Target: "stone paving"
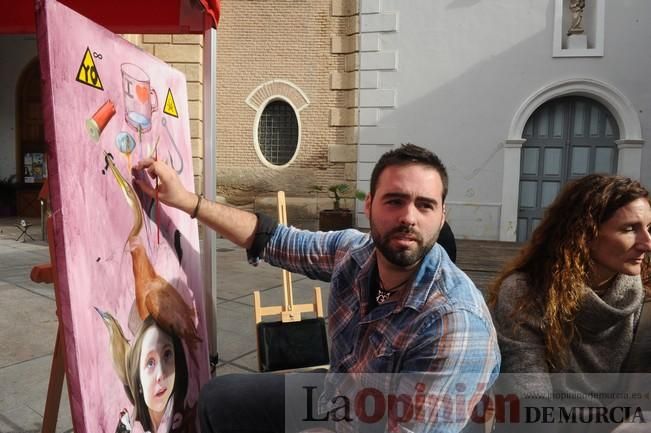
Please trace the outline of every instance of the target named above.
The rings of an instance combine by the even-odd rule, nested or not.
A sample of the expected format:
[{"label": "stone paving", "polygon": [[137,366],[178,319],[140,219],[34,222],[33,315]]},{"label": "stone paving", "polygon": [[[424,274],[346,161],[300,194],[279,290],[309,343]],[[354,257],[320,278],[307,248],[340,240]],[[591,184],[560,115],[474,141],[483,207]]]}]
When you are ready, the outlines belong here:
[{"label": "stone paving", "polygon": [[[40,240],[40,221],[30,220],[34,225],[27,230],[37,241],[18,242],[15,240],[21,232],[13,226],[14,220],[1,220],[0,225],[0,427],[0,432],[40,432],[54,344],[58,325],[53,286],[33,283],[29,277],[33,265],[50,262],[47,243]],[[61,415],[59,421],[57,431],[70,431],[72,426],[67,394],[64,389],[60,411]]]},{"label": "stone paving", "polygon": [[[56,309],[53,285],[32,283],[29,276],[33,265],[50,262],[47,244],[41,237],[40,220],[28,220],[32,225],[27,232],[35,239],[20,243],[15,240],[20,233],[14,225],[17,219],[0,219],[0,433],[40,432],[57,327]],[[256,339],[253,321],[252,292],[261,289],[263,306],[282,304],[282,279],[280,270],[263,264],[254,269],[246,262],[245,253],[227,240],[218,239],[216,244],[217,276],[217,295],[216,306],[217,328],[216,335],[219,360],[215,374],[257,371]],[[462,241],[458,242],[460,266],[481,284],[486,284],[503,261],[517,252],[517,245],[482,241]],[[322,287],[324,304],[329,293],[329,284],[311,280],[300,275],[293,275],[295,303],[312,303],[313,286]],[[72,430],[72,422],[65,384],[57,426],[57,432],[68,432]],[[490,266],[481,266],[481,257],[491,259]]]},{"label": "stone paving", "polygon": [[[41,239],[40,220],[28,220],[32,225],[28,231],[36,241],[16,242],[20,231],[12,225],[19,220],[13,219],[0,219],[0,318],[0,433],[40,432],[51,363],[58,324],[53,285],[32,283],[29,276],[33,265],[50,262],[47,243]],[[216,304],[218,364],[214,374],[257,371],[257,361],[252,292],[260,289],[263,305],[278,305],[282,303],[282,282],[281,271],[263,263],[255,269],[247,263],[245,252],[225,239],[217,239],[217,300]],[[314,285],[322,287],[324,303],[329,291],[328,284],[311,280],[300,275],[292,275],[295,303],[311,303]],[[65,384],[63,393],[56,432],[68,432],[73,429]]]}]

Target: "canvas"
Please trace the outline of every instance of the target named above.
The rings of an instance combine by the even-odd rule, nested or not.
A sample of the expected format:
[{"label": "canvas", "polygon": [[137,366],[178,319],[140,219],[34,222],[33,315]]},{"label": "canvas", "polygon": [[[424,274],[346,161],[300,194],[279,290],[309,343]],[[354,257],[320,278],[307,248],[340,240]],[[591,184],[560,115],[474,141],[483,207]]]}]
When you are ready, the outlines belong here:
[{"label": "canvas", "polygon": [[149,199],[133,187],[132,177],[145,175],[131,171],[140,159],[154,157],[167,161],[178,173],[187,190],[194,190],[194,185],[185,75],[57,2],[45,0],[37,10],[37,35],[43,82],[43,98],[50,188],[58,280],[56,286],[58,314],[64,331],[66,370],[75,432],[118,431],[195,431],[199,387],[209,378],[208,351],[201,280],[197,223],[186,214]]}]

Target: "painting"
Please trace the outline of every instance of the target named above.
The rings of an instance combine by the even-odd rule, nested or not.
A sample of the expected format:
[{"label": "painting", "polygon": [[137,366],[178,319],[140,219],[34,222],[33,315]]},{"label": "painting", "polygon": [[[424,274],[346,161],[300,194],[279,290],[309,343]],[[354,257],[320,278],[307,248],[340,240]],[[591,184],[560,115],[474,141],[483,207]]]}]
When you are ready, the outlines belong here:
[{"label": "painting", "polygon": [[[196,413],[199,388],[209,377],[208,352],[200,264],[197,221],[144,195],[134,187],[133,177],[150,178],[132,169],[143,158],[160,158],[174,167],[186,188],[194,191],[186,80],[182,73],[56,1],[46,0],[37,8],[37,35],[43,82],[45,128],[48,145],[47,159],[58,279],[56,283],[57,306],[65,344],[66,373],[75,432],[85,433],[98,431],[189,432],[198,430]],[[43,155],[31,155],[32,177],[43,176]]]}]

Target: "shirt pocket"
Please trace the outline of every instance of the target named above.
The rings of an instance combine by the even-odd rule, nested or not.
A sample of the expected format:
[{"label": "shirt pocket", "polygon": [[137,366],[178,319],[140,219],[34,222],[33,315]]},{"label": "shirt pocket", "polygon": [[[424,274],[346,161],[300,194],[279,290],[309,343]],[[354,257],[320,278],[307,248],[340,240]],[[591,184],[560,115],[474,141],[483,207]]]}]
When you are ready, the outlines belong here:
[{"label": "shirt pocket", "polygon": [[366,371],[371,372],[376,372],[387,373],[395,371],[396,365],[397,352],[392,343],[385,335],[377,331],[373,331],[370,335],[368,341],[368,350],[367,354],[368,358],[368,365]]}]

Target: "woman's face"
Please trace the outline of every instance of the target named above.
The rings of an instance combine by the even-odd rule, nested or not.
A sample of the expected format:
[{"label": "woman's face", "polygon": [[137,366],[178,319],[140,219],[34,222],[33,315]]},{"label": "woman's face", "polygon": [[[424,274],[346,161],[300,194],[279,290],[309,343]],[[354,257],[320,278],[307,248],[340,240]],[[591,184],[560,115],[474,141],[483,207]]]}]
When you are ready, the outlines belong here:
[{"label": "woman's face", "polygon": [[620,208],[612,216],[599,227],[598,237],[591,245],[591,255],[594,262],[592,284],[603,284],[617,274],[636,275],[641,274],[641,267],[645,254],[651,250],[651,236],[648,232],[651,228],[651,207],[646,199],[642,198],[635,200]]},{"label": "woman's face", "polygon": [[149,409],[156,412],[163,412],[170,396],[172,395],[175,376],[175,363],[173,343],[171,337],[156,326],[152,326],[147,329],[143,335],[142,345],[140,357],[140,379],[145,402]]}]

